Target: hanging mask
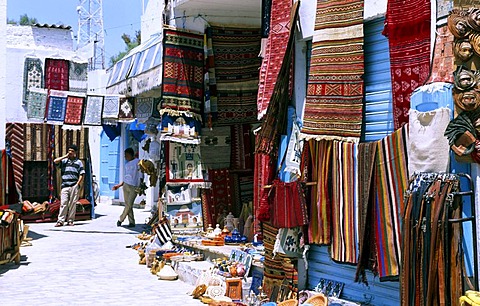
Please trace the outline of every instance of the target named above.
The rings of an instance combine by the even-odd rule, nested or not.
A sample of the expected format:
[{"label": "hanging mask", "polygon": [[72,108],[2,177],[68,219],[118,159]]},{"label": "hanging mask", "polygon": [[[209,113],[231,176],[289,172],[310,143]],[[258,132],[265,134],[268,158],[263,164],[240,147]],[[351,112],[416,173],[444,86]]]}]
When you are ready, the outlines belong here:
[{"label": "hanging mask", "polygon": [[474,88],[476,84],[476,77],[473,71],[461,65],[459,65],[453,75],[454,79],[454,83],[455,89],[456,89],[460,91],[465,91]]}]

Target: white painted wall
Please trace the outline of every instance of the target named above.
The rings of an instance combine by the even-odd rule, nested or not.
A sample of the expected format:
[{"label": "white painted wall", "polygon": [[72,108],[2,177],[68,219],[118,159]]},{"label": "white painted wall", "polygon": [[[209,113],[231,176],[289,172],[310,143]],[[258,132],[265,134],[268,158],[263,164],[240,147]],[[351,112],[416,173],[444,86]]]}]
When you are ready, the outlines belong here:
[{"label": "white painted wall", "polygon": [[162,32],[162,27],[164,23],[163,18],[164,0],[149,0],[146,6],[143,14],[141,17],[141,33],[142,41],[147,41],[150,36],[154,34]]},{"label": "white painted wall", "polygon": [[0,150],[5,148],[5,142],[6,106],[6,59],[6,28],[7,12],[6,1],[1,0],[0,3]]}]

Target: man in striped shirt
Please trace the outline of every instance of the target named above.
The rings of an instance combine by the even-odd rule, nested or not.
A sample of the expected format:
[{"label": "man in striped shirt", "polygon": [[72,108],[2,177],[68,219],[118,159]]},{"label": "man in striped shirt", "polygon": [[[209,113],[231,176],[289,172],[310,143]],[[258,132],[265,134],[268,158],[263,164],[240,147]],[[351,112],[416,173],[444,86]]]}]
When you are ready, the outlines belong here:
[{"label": "man in striped shirt", "polygon": [[78,149],[76,145],[73,144],[68,146],[68,150],[66,155],[54,159],[54,163],[60,167],[62,180],[61,189],[61,204],[57,222],[55,227],[63,226],[66,220],[68,225],[73,226],[74,224],[76,209],[76,203],[79,197],[79,192],[85,173],[82,161],[77,158],[77,153]]}]

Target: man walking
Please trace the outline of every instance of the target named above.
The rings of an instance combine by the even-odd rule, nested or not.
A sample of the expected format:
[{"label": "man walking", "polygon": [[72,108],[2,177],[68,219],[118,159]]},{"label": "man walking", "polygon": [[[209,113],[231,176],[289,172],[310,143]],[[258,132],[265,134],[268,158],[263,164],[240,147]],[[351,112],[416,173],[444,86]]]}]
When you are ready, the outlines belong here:
[{"label": "man walking", "polygon": [[121,226],[122,223],[128,215],[129,223],[128,227],[135,227],[135,221],[134,217],[133,206],[135,199],[137,195],[136,189],[141,183],[142,174],[139,170],[138,162],[139,163],[138,158],[135,158],[134,150],[131,148],[127,148],[124,152],[125,160],[127,161],[124,168],[124,178],[122,182],[118,184],[113,186],[112,190],[116,190],[123,186],[123,190],[125,206],[122,214],[117,222],[117,226]]},{"label": "man walking", "polygon": [[54,163],[60,166],[62,179],[61,190],[61,203],[57,222],[55,227],[63,226],[67,219],[67,225],[72,226],[74,225],[76,210],[76,204],[78,200],[80,187],[83,181],[84,175],[85,173],[82,161],[77,158],[78,147],[73,144],[68,146],[68,150],[66,155],[54,159]]}]

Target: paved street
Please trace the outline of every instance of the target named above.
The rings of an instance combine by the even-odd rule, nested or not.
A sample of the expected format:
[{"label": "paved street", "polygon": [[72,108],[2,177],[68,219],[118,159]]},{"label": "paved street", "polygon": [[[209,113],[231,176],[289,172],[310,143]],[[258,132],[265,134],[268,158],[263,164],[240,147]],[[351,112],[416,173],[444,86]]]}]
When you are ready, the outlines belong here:
[{"label": "paved street", "polygon": [[151,214],[143,209],[134,209],[137,225],[133,230],[116,226],[116,221],[124,207],[107,204],[98,204],[96,211],[98,217],[94,220],[77,222],[75,227],[66,226],[55,229],[54,223],[30,224],[29,237],[33,238],[31,246],[21,248],[22,259],[20,267],[13,264],[0,266],[0,305],[6,306],[15,305],[159,305],[204,305],[198,300],[193,299],[186,293],[192,290],[191,286],[180,281],[163,281],[152,275],[146,266],[137,264],[139,257],[136,251],[125,247],[140,241],[135,235],[142,232],[145,218]]}]

